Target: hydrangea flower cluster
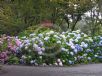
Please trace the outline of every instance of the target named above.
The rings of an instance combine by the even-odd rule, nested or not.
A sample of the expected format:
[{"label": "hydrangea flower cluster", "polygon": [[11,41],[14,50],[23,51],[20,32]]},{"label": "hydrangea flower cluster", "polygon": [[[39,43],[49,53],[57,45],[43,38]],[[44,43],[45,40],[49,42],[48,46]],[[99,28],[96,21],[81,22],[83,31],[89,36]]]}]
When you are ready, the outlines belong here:
[{"label": "hydrangea flower cluster", "polygon": [[91,48],[94,50],[95,54],[94,52],[95,57],[97,57],[101,62],[102,60],[102,37],[100,36],[95,36],[97,37],[93,37],[93,41],[94,39],[92,46],[91,44]]},{"label": "hydrangea flower cluster", "polygon": [[[0,39],[0,61],[4,63],[10,62],[9,61],[11,58],[12,60],[11,56],[16,57],[17,50],[16,52],[17,48],[17,46],[18,48],[21,43],[19,40],[19,39],[12,37],[4,35],[2,35]],[[14,62],[13,61],[13,63],[14,63]]]},{"label": "hydrangea flower cluster", "polygon": [[[42,66],[49,65],[53,65],[57,66],[70,65],[82,63],[102,62],[102,38],[101,36],[91,37],[87,35],[86,34],[79,31],[79,30],[71,32],[68,31],[60,33],[52,30],[49,31],[49,30],[42,33],[33,33],[28,36],[24,36],[19,38],[19,40],[17,37],[13,37],[13,39],[6,39],[7,43],[1,40],[0,45],[1,46],[5,45],[2,43],[6,43],[7,45],[7,49],[10,49],[10,53],[9,55],[7,54],[9,50],[7,50],[7,52],[3,50],[1,50],[3,48],[0,48],[1,51],[0,55],[0,59],[1,58],[6,60],[3,62],[7,61],[11,63],[15,62],[16,63],[21,64],[38,65],[44,65]],[[9,60],[8,57],[11,58]],[[10,41],[14,40],[13,41],[13,42]],[[12,59],[12,55],[13,55],[13,57]],[[1,39],[3,39],[2,37]],[[7,58],[5,58],[6,56]],[[5,52],[7,53],[4,53]]]}]

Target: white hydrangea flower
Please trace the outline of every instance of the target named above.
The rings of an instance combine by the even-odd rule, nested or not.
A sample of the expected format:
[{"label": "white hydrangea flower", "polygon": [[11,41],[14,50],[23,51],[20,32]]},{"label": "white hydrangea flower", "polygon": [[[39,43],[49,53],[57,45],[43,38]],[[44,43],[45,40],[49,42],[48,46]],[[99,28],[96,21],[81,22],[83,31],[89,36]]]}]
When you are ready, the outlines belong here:
[{"label": "white hydrangea flower", "polygon": [[49,40],[49,37],[45,37],[44,40],[47,41]]},{"label": "white hydrangea flower", "polygon": [[49,34],[54,34],[54,31],[50,31]]},{"label": "white hydrangea flower", "polygon": [[77,34],[77,37],[81,37],[81,34]]},{"label": "white hydrangea flower", "polygon": [[55,66],[58,66],[58,63],[54,63]]},{"label": "white hydrangea flower", "polygon": [[35,40],[35,38],[30,39],[34,42]]},{"label": "white hydrangea flower", "polygon": [[20,38],[25,39],[28,37],[25,36]]},{"label": "white hydrangea flower", "polygon": [[36,40],[39,40],[39,37],[35,37]]},{"label": "white hydrangea flower", "polygon": [[82,31],[78,30],[77,29],[76,33],[80,33]]},{"label": "white hydrangea flower", "polygon": [[37,44],[33,44],[33,48],[35,48],[39,46]]},{"label": "white hydrangea flower", "polygon": [[84,37],[88,37],[88,35],[84,34]]},{"label": "white hydrangea flower", "polygon": [[59,35],[64,39],[66,39],[65,35],[61,35],[63,34]]},{"label": "white hydrangea flower", "polygon": [[80,46],[86,48],[88,47],[88,44],[84,42],[83,43],[82,41]]},{"label": "white hydrangea flower", "polygon": [[40,49],[43,51],[45,51],[45,48],[43,47]]},{"label": "white hydrangea flower", "polygon": [[63,66],[63,63],[61,62],[60,61],[59,66]]},{"label": "white hydrangea flower", "polygon": [[66,49],[65,48],[61,48],[62,51],[66,51]]},{"label": "white hydrangea flower", "polygon": [[91,60],[91,57],[88,57],[88,60]]},{"label": "white hydrangea flower", "polygon": [[69,53],[73,56],[75,54],[72,52]]},{"label": "white hydrangea flower", "polygon": [[57,59],[57,62],[60,63],[62,61],[59,59]]},{"label": "white hydrangea flower", "polygon": [[72,64],[72,62],[73,61],[69,60],[69,64]]},{"label": "white hydrangea flower", "polygon": [[65,60],[62,60],[62,62],[65,62]]},{"label": "white hydrangea flower", "polygon": [[25,49],[26,51],[28,48],[28,46],[26,46]]},{"label": "white hydrangea flower", "polygon": [[74,41],[71,37],[71,39],[69,39],[69,42],[73,42]]},{"label": "white hydrangea flower", "polygon": [[34,60],[31,60],[30,63],[33,64],[34,64]]},{"label": "white hydrangea flower", "polygon": [[88,55],[86,54],[82,55],[85,57]]},{"label": "white hydrangea flower", "polygon": [[33,33],[29,35],[30,37],[35,36],[35,33]]},{"label": "white hydrangea flower", "polygon": [[48,33],[47,31],[46,35],[50,35],[49,31]]},{"label": "white hydrangea flower", "polygon": [[62,32],[62,34],[65,34],[67,32]]},{"label": "white hydrangea flower", "polygon": [[98,57],[98,55],[93,55],[96,57]]},{"label": "white hydrangea flower", "polygon": [[58,44],[61,44],[61,41],[57,41]]},{"label": "white hydrangea flower", "polygon": [[25,59],[28,58],[24,55],[23,54],[21,58],[23,59]]},{"label": "white hydrangea flower", "polygon": [[44,53],[42,51],[38,51],[38,54],[41,55]]},{"label": "white hydrangea flower", "polygon": [[78,39],[75,39],[75,42],[78,42]]},{"label": "white hydrangea flower", "polygon": [[69,35],[65,36],[68,38],[71,36]]},{"label": "white hydrangea flower", "polygon": [[77,61],[77,57],[74,57],[75,61]]},{"label": "white hydrangea flower", "polygon": [[56,38],[58,38],[58,36],[56,35],[53,36]]},{"label": "white hydrangea flower", "polygon": [[31,56],[28,56],[28,58],[31,58]]},{"label": "white hydrangea flower", "polygon": [[42,59],[42,56],[39,56],[40,59]]},{"label": "white hydrangea flower", "polygon": [[43,37],[43,34],[38,34],[39,37]]},{"label": "white hydrangea flower", "polygon": [[93,42],[93,39],[90,37],[87,39],[92,42]]},{"label": "white hydrangea flower", "polygon": [[78,39],[78,40],[82,38],[78,36],[78,37],[75,38]]}]

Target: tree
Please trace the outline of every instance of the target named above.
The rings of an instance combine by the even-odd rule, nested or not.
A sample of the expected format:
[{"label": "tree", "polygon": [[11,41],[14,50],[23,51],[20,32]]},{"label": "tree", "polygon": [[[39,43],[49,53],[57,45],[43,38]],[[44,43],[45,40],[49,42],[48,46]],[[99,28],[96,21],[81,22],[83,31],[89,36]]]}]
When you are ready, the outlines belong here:
[{"label": "tree", "polygon": [[[23,23],[22,20],[20,18],[17,18],[14,12],[12,11],[11,7],[9,6],[9,4],[7,4],[5,2],[1,1],[0,4],[1,7],[0,8],[1,10],[0,10],[0,33],[4,33],[10,35],[12,33],[12,34],[16,34],[18,32],[23,29],[23,26],[20,25],[23,25]],[[20,26],[20,27],[19,26]],[[22,28],[22,29],[21,28]]]},{"label": "tree", "polygon": [[71,29],[73,31],[74,30],[76,25],[78,21],[80,21],[83,14],[94,7],[95,5],[94,6],[95,2],[94,4],[95,0],[94,2],[91,0],[61,0],[61,2],[58,1],[58,2],[60,5],[61,6],[60,9],[59,9],[62,15],[61,19],[62,17],[62,21],[64,19],[68,25],[68,29]]},{"label": "tree", "polygon": [[[60,25],[57,27],[63,27],[61,26],[67,23],[67,26],[65,28],[67,27],[67,29],[71,29],[71,31],[75,30],[76,24],[80,21],[82,20],[82,16],[86,13],[85,12],[89,11],[98,4],[100,7],[101,10],[100,0],[1,0],[0,2],[0,6],[3,6],[1,7],[0,7],[1,11],[0,9],[0,27],[1,25],[4,29],[1,28],[0,30],[3,32],[6,32],[3,30],[5,30],[8,32],[12,32],[8,30],[12,29],[11,30],[16,32],[17,32],[17,33],[24,30],[29,27],[32,26],[39,24],[43,21],[48,20],[49,20],[54,24]],[[11,29],[6,29],[9,28]],[[18,28],[20,29],[15,29]]]}]

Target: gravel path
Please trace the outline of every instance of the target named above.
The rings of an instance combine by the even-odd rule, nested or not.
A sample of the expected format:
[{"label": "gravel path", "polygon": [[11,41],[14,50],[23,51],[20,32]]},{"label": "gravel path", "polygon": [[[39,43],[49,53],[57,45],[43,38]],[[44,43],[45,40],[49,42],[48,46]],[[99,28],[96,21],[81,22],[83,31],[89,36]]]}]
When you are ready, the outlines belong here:
[{"label": "gravel path", "polygon": [[102,64],[91,64],[87,65],[80,65],[72,67],[41,67],[27,66],[22,66],[8,65],[4,65],[2,68],[2,70],[0,70],[0,76],[102,76]]}]

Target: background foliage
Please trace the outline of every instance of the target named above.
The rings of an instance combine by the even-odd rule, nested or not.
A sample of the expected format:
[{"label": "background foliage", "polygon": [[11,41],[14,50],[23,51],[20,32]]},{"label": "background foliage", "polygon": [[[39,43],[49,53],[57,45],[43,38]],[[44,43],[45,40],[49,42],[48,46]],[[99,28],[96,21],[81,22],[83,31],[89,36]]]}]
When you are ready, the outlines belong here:
[{"label": "background foliage", "polygon": [[[52,26],[55,28],[59,28],[59,27],[64,31],[69,30],[74,31],[72,30],[80,29],[84,32],[91,35],[97,35],[102,33],[102,27],[102,9],[101,4],[102,4],[101,0],[0,0],[0,34],[5,34],[3,33],[10,35],[16,35],[20,32],[23,31],[29,27],[34,26],[40,26],[39,23],[40,25],[43,21],[47,20],[52,21],[50,22],[55,25]],[[85,28],[87,29],[84,29]]]}]

